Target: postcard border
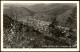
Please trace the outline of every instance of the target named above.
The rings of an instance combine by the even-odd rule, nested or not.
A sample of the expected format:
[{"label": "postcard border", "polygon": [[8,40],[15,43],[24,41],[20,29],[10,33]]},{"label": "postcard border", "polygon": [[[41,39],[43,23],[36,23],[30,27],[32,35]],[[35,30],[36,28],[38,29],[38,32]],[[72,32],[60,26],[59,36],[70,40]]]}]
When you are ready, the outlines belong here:
[{"label": "postcard border", "polygon": [[[9,50],[7,49],[8,50],[2,49],[3,46],[2,45],[4,44],[2,43],[3,41],[2,40],[4,39],[2,38],[3,36],[2,35],[3,34],[3,30],[2,29],[3,29],[3,6],[2,5],[5,1],[4,2],[3,1],[1,2],[1,49],[3,52],[4,50],[6,51],[12,51],[12,50]],[[77,16],[78,16],[78,18],[77,18],[77,31],[78,31],[77,41],[79,41],[79,2],[77,1],[75,3],[77,2],[77,6],[78,6],[77,11],[78,13]],[[28,51],[39,51],[39,50],[31,50],[29,49]],[[77,46],[78,46],[78,50],[79,50],[79,42],[78,42]],[[59,49],[57,51],[60,51],[60,50],[62,51],[66,51],[66,50],[61,50],[61,47],[60,50]],[[54,51],[54,50],[51,50],[52,49],[48,50],[48,51]],[[40,51],[45,51],[45,50],[40,50]],[[24,1],[21,1],[21,2],[24,2]],[[20,50],[17,50],[17,51],[20,51]],[[18,2],[20,2],[19,0]],[[35,2],[34,0],[33,2]],[[15,49],[13,51],[15,51]],[[21,50],[22,52],[23,50]],[[24,51],[26,51],[25,49]],[[74,51],[73,49],[72,51]],[[8,3],[9,3],[9,0]],[[72,0],[71,3],[72,3]],[[71,50],[68,50],[71,51]],[[70,3],[70,1],[69,2]],[[56,49],[55,50],[56,51]],[[12,2],[13,2],[13,1]],[[15,2],[16,2],[16,1]],[[32,2],[32,1],[31,2]],[[46,1],[45,2],[46,2]],[[50,2],[51,2],[51,1]],[[53,2],[53,1],[52,1]],[[62,1],[61,2],[62,2]],[[69,48],[70,49],[70,48]],[[46,50],[47,51],[47,50]],[[76,51],[76,50],[75,51]]]}]

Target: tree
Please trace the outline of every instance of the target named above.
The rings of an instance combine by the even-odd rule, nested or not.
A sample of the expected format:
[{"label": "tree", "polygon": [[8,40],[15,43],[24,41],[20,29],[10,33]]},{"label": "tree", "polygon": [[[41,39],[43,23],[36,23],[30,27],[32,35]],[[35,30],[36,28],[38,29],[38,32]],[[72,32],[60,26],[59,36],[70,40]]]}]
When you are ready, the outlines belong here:
[{"label": "tree", "polygon": [[72,12],[68,18],[66,23],[71,27],[69,28],[73,28],[74,24],[76,21],[76,14],[77,10],[76,7],[72,9]]},{"label": "tree", "polygon": [[77,15],[76,16],[77,8],[75,6],[72,10],[72,12],[68,18],[66,23],[70,26],[70,30],[67,32],[69,32],[69,36],[67,36],[70,40],[71,38],[71,43],[72,41],[71,46],[72,48],[72,46],[76,41],[77,40],[76,35],[73,31],[73,29],[75,26],[76,25],[77,25],[76,17]]},{"label": "tree", "polygon": [[52,20],[51,24],[49,26],[49,33],[53,34],[55,31],[55,27],[57,24],[58,23],[56,19],[57,19],[57,18],[56,14]]},{"label": "tree", "polygon": [[4,26],[3,24],[4,28],[11,28],[12,27],[11,24],[13,24],[14,20],[11,19],[7,14],[3,14],[3,20],[4,18],[3,22]]},{"label": "tree", "polygon": [[48,26],[55,27],[55,25],[59,24],[58,23],[57,19],[57,15],[56,14],[52,20],[51,24]]}]

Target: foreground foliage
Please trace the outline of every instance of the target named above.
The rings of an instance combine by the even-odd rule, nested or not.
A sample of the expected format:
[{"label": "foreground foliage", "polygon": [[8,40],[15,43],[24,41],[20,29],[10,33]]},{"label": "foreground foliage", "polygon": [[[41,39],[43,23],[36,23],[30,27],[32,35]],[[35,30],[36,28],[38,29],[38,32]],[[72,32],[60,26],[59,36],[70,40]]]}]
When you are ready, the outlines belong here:
[{"label": "foreground foliage", "polygon": [[[74,29],[65,30],[66,28],[65,29],[59,28],[56,26],[58,24],[53,22],[52,24],[49,25],[49,35],[47,36],[43,36],[45,35],[37,30],[35,30],[35,28],[31,26],[25,25],[24,26],[23,22],[20,22],[15,20],[11,18],[7,15],[4,15],[4,30],[3,28],[4,32],[4,48],[41,48],[41,47],[45,48],[49,47],[47,48],[51,47],[49,48],[53,47],[55,48],[56,47],[76,47],[76,38],[77,40],[76,35],[76,31],[72,30]],[[53,23],[55,24],[53,26]]]}]

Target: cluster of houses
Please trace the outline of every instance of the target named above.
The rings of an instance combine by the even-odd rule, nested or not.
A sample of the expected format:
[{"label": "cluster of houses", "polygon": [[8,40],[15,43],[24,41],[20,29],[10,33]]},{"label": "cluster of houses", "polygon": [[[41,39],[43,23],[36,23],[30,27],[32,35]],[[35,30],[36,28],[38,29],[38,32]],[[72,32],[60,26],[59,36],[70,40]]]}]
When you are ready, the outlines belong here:
[{"label": "cluster of houses", "polygon": [[[29,17],[22,19],[23,23],[26,24],[26,22],[29,26],[33,26],[35,30],[37,30],[42,33],[44,34],[48,34],[49,30],[48,28],[51,23],[52,22],[48,22],[40,20],[39,20]],[[64,33],[65,33],[69,30],[71,30],[67,27],[57,26],[54,28],[57,28],[63,31],[61,32]],[[74,32],[76,32],[76,29],[73,29]],[[20,21],[21,21],[21,20],[20,19]]]}]

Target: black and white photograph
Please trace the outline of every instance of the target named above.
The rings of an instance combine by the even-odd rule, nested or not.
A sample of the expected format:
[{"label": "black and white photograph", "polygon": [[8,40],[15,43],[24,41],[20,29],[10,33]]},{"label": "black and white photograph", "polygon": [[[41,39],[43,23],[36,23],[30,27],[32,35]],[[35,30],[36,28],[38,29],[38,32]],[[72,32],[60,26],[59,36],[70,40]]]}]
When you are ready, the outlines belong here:
[{"label": "black and white photograph", "polygon": [[79,8],[78,3],[77,1],[73,2],[61,2],[63,1],[59,2],[58,1],[54,2],[46,1],[45,2],[40,1],[39,3],[39,1],[35,2],[34,0],[34,2],[26,1],[25,2],[21,1],[17,1],[13,2],[15,1],[9,2],[9,1],[7,2],[3,2],[1,6],[2,7],[1,14],[2,12],[1,16],[2,14],[1,21],[1,39],[2,43],[1,45],[3,49],[25,49],[29,48],[34,49],[52,49],[56,48],[54,49],[60,48],[64,49],[64,48],[68,49],[69,48],[77,49],[78,47],[79,41],[78,37],[79,39],[79,34],[78,30],[79,31],[78,27],[79,23],[79,15],[78,17],[79,13],[78,10]]}]

